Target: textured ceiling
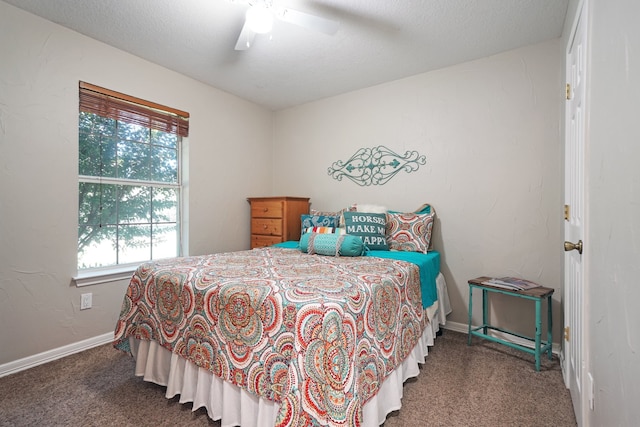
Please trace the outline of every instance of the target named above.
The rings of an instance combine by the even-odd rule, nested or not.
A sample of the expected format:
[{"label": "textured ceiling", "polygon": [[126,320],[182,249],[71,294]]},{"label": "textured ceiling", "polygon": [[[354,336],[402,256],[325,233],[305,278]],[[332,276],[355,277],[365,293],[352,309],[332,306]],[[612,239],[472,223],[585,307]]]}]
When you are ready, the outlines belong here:
[{"label": "textured ceiling", "polygon": [[258,35],[250,49],[243,51],[234,50],[248,4],[239,0],[2,0],[8,3],[135,55],[274,110],[280,109],[436,69],[559,37],[560,37],[569,0],[273,0],[274,6],[286,7],[340,21],[340,27],[335,35],[328,35],[277,20],[270,35]]}]

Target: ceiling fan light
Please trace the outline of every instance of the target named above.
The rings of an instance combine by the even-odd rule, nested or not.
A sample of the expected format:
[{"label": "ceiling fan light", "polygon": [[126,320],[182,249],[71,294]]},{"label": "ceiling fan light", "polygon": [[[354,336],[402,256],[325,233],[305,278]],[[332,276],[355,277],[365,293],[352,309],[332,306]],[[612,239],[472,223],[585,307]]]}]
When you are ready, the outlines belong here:
[{"label": "ceiling fan light", "polygon": [[246,13],[246,25],[254,32],[259,34],[263,34],[267,33],[271,31],[273,26],[273,16],[271,12],[266,7],[262,6],[253,6],[248,9]]}]

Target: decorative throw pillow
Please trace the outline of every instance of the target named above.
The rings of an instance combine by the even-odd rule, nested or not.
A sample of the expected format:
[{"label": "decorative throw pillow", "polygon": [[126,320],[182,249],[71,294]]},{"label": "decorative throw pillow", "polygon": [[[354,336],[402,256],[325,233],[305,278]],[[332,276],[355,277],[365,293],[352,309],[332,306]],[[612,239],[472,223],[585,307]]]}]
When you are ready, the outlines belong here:
[{"label": "decorative throw pillow", "polygon": [[310,214],[312,215],[327,216],[333,216],[337,218],[337,222],[338,222],[337,226],[339,227],[343,225],[343,221],[342,216],[344,212],[349,211],[355,211],[355,207],[351,207],[347,208],[344,208],[340,210],[335,212],[331,211],[321,211],[313,209],[310,210]]},{"label": "decorative throw pillow", "polygon": [[375,250],[389,250],[386,238],[386,214],[376,213],[344,212],[345,227],[347,234],[352,235],[360,236],[368,249]]},{"label": "decorative throw pillow", "polygon": [[313,232],[311,233],[326,234],[346,234],[346,230],[344,228],[334,227],[325,227],[318,226],[314,227],[309,227],[304,230],[303,234]]},{"label": "decorative throw pillow", "polygon": [[388,242],[390,249],[395,250],[427,253],[430,244],[435,213],[426,214],[406,213],[392,213],[388,213],[387,230]]},{"label": "decorative throw pillow", "polygon": [[300,240],[299,245],[300,250],[310,254],[314,254],[336,256],[360,256],[365,254],[366,248],[361,238],[357,236],[332,234],[319,234],[310,232],[303,235]]},{"label": "decorative throw pillow", "polygon": [[301,234],[303,234],[307,228],[314,227],[337,227],[339,217],[334,216],[314,215],[301,215]]}]

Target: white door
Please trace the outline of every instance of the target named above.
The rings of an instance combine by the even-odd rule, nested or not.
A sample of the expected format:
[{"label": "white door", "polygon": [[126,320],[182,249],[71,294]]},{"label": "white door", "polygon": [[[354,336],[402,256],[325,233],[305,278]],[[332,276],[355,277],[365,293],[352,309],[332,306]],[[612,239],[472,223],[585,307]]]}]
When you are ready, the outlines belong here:
[{"label": "white door", "polygon": [[582,426],[586,419],[583,414],[586,409],[585,400],[586,395],[585,362],[586,335],[584,328],[585,285],[584,274],[586,247],[582,248],[585,222],[584,214],[585,198],[585,139],[587,120],[586,85],[587,23],[587,0],[585,0],[578,12],[578,20],[568,44],[567,57],[567,83],[565,154],[565,268],[564,293],[564,320],[565,324],[564,363],[563,369],[567,386],[570,390],[578,425]]}]

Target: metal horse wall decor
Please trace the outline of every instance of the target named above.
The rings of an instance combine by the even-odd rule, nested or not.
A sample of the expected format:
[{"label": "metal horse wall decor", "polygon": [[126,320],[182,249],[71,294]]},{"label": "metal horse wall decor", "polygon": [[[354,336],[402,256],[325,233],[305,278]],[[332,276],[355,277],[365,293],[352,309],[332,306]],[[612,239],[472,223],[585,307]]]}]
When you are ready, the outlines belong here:
[{"label": "metal horse wall decor", "polygon": [[408,173],[417,171],[420,165],[426,164],[426,157],[420,154],[416,151],[408,151],[402,156],[382,145],[371,148],[361,148],[345,162],[339,160],[335,162],[328,169],[328,174],[338,181],[345,177],[361,186],[378,185],[384,185],[399,172],[403,170]]}]

